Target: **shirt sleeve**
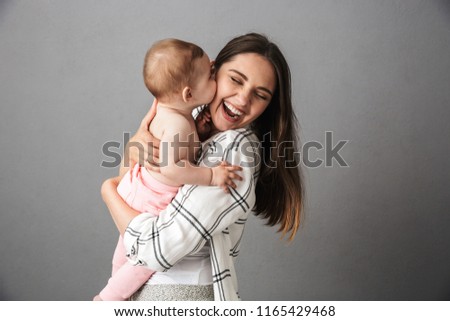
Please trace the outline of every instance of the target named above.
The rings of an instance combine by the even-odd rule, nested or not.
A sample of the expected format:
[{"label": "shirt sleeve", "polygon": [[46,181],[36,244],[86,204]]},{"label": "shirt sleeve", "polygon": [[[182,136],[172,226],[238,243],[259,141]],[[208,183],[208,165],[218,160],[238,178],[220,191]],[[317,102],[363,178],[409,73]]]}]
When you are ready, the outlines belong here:
[{"label": "shirt sleeve", "polygon": [[166,210],[162,211],[157,218],[147,213],[140,214],[131,221],[124,235],[124,242],[130,262],[136,265],[143,265],[155,271],[164,271],[170,268],[185,256],[198,251],[214,234],[223,232],[231,225],[246,219],[248,214],[252,211],[255,204],[255,183],[260,161],[258,141],[252,132],[248,130],[235,130],[221,133],[205,144],[199,166],[213,166],[224,159],[232,164],[241,166],[243,170],[238,174],[244,179],[237,182],[237,189],[231,189],[229,194],[225,193],[220,187],[211,186],[184,185],[177,194]]}]

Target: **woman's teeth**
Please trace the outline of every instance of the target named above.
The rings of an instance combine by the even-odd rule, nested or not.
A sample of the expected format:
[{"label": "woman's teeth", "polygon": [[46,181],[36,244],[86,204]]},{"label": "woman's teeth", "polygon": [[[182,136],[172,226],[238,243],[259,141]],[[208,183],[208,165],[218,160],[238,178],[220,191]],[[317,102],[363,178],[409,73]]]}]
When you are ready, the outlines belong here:
[{"label": "woman's teeth", "polygon": [[237,118],[242,115],[242,112],[232,106],[227,104],[225,101],[224,104],[223,102],[226,111],[228,115],[234,118]]}]

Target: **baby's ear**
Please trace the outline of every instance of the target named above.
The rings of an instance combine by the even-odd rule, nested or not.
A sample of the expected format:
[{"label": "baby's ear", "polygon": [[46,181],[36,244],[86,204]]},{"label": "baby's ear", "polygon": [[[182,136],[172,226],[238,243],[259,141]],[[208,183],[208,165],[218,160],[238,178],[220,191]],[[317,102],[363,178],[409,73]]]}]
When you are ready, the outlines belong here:
[{"label": "baby's ear", "polygon": [[189,86],[185,86],[187,87],[184,87],[182,93],[182,97],[184,102],[187,103],[192,99],[192,90]]}]

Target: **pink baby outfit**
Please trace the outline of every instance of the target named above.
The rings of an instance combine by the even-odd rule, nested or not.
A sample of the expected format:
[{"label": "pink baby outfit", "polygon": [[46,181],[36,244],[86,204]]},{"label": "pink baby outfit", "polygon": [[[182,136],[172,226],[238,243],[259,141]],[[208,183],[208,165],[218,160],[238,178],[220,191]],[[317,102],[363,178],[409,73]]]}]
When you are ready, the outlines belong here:
[{"label": "pink baby outfit", "polygon": [[[161,210],[166,208],[178,191],[178,187],[170,186],[162,183],[158,181],[149,174],[146,169],[136,164],[132,169],[125,174],[117,188],[118,193],[126,202],[132,208],[142,213],[150,213],[157,216]],[[143,266],[135,265],[130,264],[126,257],[126,251],[123,242],[122,236],[120,236],[114,254],[112,262],[112,275],[106,286],[99,294],[102,300],[107,301],[122,301],[127,299],[139,289],[151,276],[155,272]]]}]

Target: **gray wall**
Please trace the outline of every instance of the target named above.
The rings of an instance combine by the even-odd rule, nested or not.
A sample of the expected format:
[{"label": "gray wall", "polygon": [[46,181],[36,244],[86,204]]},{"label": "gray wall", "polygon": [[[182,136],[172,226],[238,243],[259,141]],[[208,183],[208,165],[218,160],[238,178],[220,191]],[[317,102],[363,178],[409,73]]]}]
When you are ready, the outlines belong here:
[{"label": "gray wall", "polygon": [[[0,1],[0,242],[0,298],[4,300],[90,300],[106,282],[117,233],[99,194],[100,182],[117,172],[117,168],[102,168],[101,161],[110,159],[102,154],[102,145],[109,140],[122,141],[122,132],[134,132],[151,101],[140,76],[144,53],[153,41],[166,37],[176,37],[199,43],[213,58],[228,40],[237,35],[252,31],[264,32],[280,45],[290,64],[293,77],[293,98],[301,125],[302,142],[315,141],[325,145],[325,131],[333,132],[333,145],[342,140],[350,141],[339,152],[350,167],[324,166],[306,169],[308,204],[304,224],[295,241],[289,245],[280,240],[275,228],[266,227],[257,217],[250,220],[238,265],[241,293],[244,300],[431,300],[450,299],[449,209],[450,173],[448,166],[450,127],[450,4],[445,1],[180,1]],[[310,159],[325,157],[322,149],[311,154]]]}]

